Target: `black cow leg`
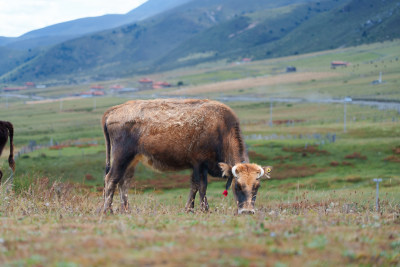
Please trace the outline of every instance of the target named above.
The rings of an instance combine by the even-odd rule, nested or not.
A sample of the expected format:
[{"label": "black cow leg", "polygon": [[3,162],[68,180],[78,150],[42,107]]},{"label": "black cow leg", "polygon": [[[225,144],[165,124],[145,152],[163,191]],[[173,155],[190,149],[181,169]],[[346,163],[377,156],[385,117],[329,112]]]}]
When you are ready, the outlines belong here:
[{"label": "black cow leg", "polygon": [[200,204],[201,210],[206,211],[208,211],[209,207],[207,200],[206,194],[208,181],[207,180],[207,169],[206,167],[202,167],[200,171],[200,185],[199,190],[200,200]]},{"label": "black cow leg", "polygon": [[104,200],[103,213],[107,213],[107,211],[111,211],[109,212],[113,214],[112,207],[113,198],[116,187],[120,182],[125,183],[121,181],[124,177],[125,172],[130,163],[134,156],[134,155],[122,158],[116,157],[113,161],[111,168],[109,172],[105,177]]},{"label": "black cow leg", "polygon": [[200,178],[199,175],[199,169],[197,168],[193,168],[193,172],[191,180],[191,187],[185,209],[188,212],[192,212],[194,209],[194,203],[196,194],[199,189]]},{"label": "black cow leg", "polygon": [[133,166],[129,168],[128,168],[124,176],[120,181],[118,185],[121,203],[121,207],[120,212],[123,213],[129,213],[130,211],[128,199],[128,192],[134,175],[135,167]]}]

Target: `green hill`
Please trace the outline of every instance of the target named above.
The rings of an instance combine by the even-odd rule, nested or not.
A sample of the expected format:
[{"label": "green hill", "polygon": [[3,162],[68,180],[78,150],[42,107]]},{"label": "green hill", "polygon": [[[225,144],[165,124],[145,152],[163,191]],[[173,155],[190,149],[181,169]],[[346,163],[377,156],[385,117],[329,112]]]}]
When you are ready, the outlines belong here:
[{"label": "green hill", "polygon": [[60,82],[80,82],[109,79],[136,74],[150,73],[156,71],[197,64],[206,61],[226,60],[231,61],[247,57],[258,59],[296,54],[393,39],[400,36],[399,20],[400,4],[393,1],[371,0],[328,0],[324,1],[304,0],[269,1],[253,0],[248,1],[236,0],[206,0],[204,1],[191,1],[178,7],[140,22],[88,35],[53,46],[30,60],[19,65],[13,70],[0,77],[3,83],[33,80],[56,80]]}]

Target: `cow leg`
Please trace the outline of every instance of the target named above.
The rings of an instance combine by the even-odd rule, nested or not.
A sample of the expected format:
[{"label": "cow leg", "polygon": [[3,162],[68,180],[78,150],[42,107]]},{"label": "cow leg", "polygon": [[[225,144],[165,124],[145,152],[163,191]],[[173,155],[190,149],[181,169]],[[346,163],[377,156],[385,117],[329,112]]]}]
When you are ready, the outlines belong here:
[{"label": "cow leg", "polygon": [[197,168],[193,168],[193,172],[191,180],[191,187],[188,198],[185,208],[186,211],[189,212],[193,211],[194,207],[194,203],[196,194],[199,189],[200,180],[199,169]]},{"label": "cow leg", "polygon": [[135,168],[136,167],[131,165],[127,170],[125,173],[124,177],[123,177],[118,184],[120,197],[121,203],[121,213],[127,213],[130,211],[128,199],[128,191],[130,187],[134,174]]},{"label": "cow leg", "polygon": [[113,161],[111,168],[109,172],[105,177],[104,198],[104,206],[103,211],[105,214],[108,210],[113,214],[112,207],[113,197],[117,184],[124,181],[121,181],[124,177],[126,170],[134,156],[135,155],[127,156],[122,158],[116,157]]},{"label": "cow leg", "polygon": [[208,181],[207,180],[207,169],[208,168],[204,167],[200,169],[200,185],[199,189],[200,201],[200,206],[203,211],[208,211],[209,207],[207,200],[206,194]]}]

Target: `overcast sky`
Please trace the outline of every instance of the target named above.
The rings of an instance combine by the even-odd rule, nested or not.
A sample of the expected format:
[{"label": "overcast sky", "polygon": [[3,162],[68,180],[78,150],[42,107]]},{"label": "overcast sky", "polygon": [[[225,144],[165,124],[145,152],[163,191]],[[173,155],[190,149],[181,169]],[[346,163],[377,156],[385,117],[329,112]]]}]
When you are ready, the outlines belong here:
[{"label": "overcast sky", "polygon": [[30,31],[54,24],[79,18],[97,16],[108,14],[124,14],[135,8],[148,0],[0,0],[0,36],[12,37],[16,37]]}]

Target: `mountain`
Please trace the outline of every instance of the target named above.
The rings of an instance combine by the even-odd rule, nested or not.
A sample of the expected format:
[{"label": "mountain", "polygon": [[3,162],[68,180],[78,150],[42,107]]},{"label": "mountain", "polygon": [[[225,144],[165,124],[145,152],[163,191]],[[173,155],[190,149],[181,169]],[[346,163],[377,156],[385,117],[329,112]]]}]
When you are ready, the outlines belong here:
[{"label": "mountain", "polygon": [[0,37],[0,46],[6,46],[15,49],[32,49],[38,47],[51,45],[75,38],[82,35],[96,32],[117,27],[126,24],[145,19],[185,3],[190,0],[150,0],[127,13],[122,15],[118,14],[108,14],[103,16],[83,18],[56,24],[28,32],[16,38]]},{"label": "mountain", "polygon": [[83,82],[89,80],[102,80],[142,73],[146,73],[223,59],[232,61],[247,57],[258,59],[296,54],[340,47],[387,40],[400,37],[399,19],[400,15],[400,1],[376,0],[287,0],[275,1],[253,0],[193,0],[139,22],[87,35],[55,45],[29,59],[10,72],[0,77],[3,82],[55,79],[66,82]]}]

